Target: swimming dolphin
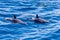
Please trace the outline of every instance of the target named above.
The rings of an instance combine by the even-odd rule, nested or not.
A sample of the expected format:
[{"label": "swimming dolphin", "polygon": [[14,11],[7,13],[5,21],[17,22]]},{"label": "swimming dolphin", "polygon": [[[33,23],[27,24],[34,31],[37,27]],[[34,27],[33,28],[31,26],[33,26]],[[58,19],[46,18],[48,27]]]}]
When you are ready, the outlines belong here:
[{"label": "swimming dolphin", "polygon": [[28,25],[26,23],[21,20],[17,19],[15,15],[13,15],[13,18],[4,18],[7,20],[12,22],[13,23],[18,23]]},{"label": "swimming dolphin", "polygon": [[37,23],[45,23],[49,21],[39,18],[38,14],[35,15],[37,16],[33,19],[30,20],[33,21]]},{"label": "swimming dolphin", "polygon": [[39,18],[38,14],[36,14],[36,18],[32,20],[39,23],[44,23],[49,21]]}]

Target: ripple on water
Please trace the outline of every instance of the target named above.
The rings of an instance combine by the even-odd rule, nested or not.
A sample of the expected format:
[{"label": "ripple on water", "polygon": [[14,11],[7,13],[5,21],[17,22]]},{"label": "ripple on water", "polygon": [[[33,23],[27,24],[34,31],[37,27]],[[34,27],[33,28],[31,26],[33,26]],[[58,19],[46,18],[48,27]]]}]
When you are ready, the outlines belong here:
[{"label": "ripple on water", "polygon": [[[30,1],[26,0],[21,1],[23,0],[9,0],[11,1],[5,0],[0,0],[0,6],[1,4],[0,9],[0,40],[60,40],[60,26],[59,28],[60,24],[60,17],[59,19],[60,15],[60,10],[59,12],[60,9],[58,8],[60,3],[58,2],[45,2],[47,1],[43,2],[44,1],[40,2],[39,0],[28,0]],[[10,22],[4,19],[7,17],[12,18],[13,18],[13,14],[15,14],[16,15],[18,19],[22,20],[28,24],[27,26],[22,24],[15,24]],[[49,21],[50,22],[42,24],[41,23],[39,24],[38,22],[38,24],[29,20],[26,19],[28,18],[32,19],[30,18],[35,18],[35,15],[38,14],[40,18],[41,18],[45,19]]]}]

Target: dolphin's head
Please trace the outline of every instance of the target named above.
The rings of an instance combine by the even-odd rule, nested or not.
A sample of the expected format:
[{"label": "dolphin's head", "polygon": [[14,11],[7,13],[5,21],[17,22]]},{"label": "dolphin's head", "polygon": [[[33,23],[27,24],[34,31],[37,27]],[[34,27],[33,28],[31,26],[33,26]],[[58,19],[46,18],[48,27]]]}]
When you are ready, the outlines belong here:
[{"label": "dolphin's head", "polygon": [[9,18],[5,18],[6,20],[11,21],[13,19]]}]

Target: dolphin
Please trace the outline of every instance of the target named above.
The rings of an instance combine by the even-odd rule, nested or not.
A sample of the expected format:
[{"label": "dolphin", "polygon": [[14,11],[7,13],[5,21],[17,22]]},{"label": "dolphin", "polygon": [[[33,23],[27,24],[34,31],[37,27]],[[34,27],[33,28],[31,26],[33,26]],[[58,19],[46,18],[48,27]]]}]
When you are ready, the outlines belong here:
[{"label": "dolphin", "polygon": [[13,18],[4,18],[7,20],[13,23],[18,23],[28,25],[26,23],[21,20],[17,19],[15,15],[13,15]]},{"label": "dolphin", "polygon": [[34,19],[30,19],[30,20],[35,22],[38,23],[44,23],[48,22],[48,21],[41,18],[40,19],[37,13],[36,16]]},{"label": "dolphin", "polygon": [[32,20],[39,23],[45,23],[49,21],[39,18],[38,14],[36,14],[36,18]]}]

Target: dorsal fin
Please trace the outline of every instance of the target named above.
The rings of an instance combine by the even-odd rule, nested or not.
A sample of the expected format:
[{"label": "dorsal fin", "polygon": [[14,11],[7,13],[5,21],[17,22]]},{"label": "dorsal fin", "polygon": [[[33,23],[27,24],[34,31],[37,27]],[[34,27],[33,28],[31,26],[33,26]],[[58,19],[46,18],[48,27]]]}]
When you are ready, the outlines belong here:
[{"label": "dorsal fin", "polygon": [[36,18],[39,18],[38,14],[36,14]]},{"label": "dorsal fin", "polygon": [[13,15],[14,19],[16,19],[16,17],[17,16]]}]

